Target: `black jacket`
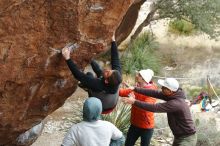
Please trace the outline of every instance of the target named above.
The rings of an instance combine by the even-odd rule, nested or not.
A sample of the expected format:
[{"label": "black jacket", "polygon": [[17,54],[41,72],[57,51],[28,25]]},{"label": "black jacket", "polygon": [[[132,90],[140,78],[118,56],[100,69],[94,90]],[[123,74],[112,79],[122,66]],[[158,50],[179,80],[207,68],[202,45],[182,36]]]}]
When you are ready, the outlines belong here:
[{"label": "black jacket", "polygon": [[[113,94],[117,92],[120,85],[112,87],[104,83],[104,80],[102,76],[102,71],[98,64],[94,61],[91,62],[91,65],[93,69],[97,76],[98,77],[94,77],[84,73],[85,72],[80,71],[79,69],[74,62],[70,59],[68,60],[66,60],[68,66],[72,73],[74,77],[82,83],[86,88],[90,89],[95,92],[99,92],[104,91],[107,93]],[[112,42],[111,45],[111,65],[113,70],[118,70],[121,74],[121,67],[119,57],[118,49],[116,43],[117,42]]]}]

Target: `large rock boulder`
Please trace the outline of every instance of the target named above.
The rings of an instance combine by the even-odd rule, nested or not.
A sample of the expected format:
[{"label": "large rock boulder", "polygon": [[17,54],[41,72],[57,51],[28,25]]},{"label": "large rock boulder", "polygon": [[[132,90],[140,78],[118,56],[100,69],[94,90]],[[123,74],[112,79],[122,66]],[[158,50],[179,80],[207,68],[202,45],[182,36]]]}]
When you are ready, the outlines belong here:
[{"label": "large rock boulder", "polygon": [[117,42],[120,43],[128,37],[132,31],[136,24],[137,18],[138,20],[139,12],[139,11],[141,7],[144,3],[145,2],[147,1],[145,0],[136,0],[130,7],[123,18],[122,22],[121,23],[117,29],[116,34],[117,38]]},{"label": "large rock boulder", "polygon": [[96,54],[107,50],[113,33],[121,23],[123,17],[133,2],[133,0],[79,0],[1,0],[0,3],[0,90],[0,145],[8,146],[9,145],[30,145],[30,143],[17,143],[20,136],[36,125],[40,124],[45,117],[56,109],[63,105],[64,101],[74,92],[77,86],[77,81],[74,79],[65,62],[58,50],[70,42],[76,43],[79,47],[71,56],[82,70]]}]

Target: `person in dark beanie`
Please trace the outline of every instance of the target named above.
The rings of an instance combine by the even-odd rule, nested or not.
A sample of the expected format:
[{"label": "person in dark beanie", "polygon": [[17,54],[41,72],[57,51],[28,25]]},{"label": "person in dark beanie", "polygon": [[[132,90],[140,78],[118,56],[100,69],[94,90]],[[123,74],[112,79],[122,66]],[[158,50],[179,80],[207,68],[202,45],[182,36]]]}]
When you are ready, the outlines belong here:
[{"label": "person in dark beanie", "polygon": [[109,85],[115,87],[113,86],[118,85],[122,82],[121,73],[119,71],[115,70],[113,70],[111,75],[107,78],[108,82]]},{"label": "person in dark beanie", "polygon": [[158,82],[162,87],[162,91],[159,91],[147,89],[142,88],[132,87],[130,89],[137,93],[153,97],[163,100],[167,102],[152,104],[140,101],[136,99],[135,98],[134,94],[129,98],[125,97],[122,99],[124,103],[132,104],[144,110],[153,112],[162,113],[167,113],[168,123],[171,130],[174,136],[173,146],[196,146],[197,141],[197,137],[195,125],[193,121],[189,107],[185,101],[186,98],[184,93],[182,89],[180,87],[179,89],[179,84],[177,80],[173,78],[167,78],[164,80],[158,80]]},{"label": "person in dark beanie", "polygon": [[103,109],[103,113],[109,113],[113,110],[117,103],[118,99],[118,91],[120,83],[122,82],[121,67],[120,63],[118,50],[117,45],[115,41],[115,37],[114,34],[112,38],[111,49],[111,69],[104,69],[102,70],[96,61],[92,60],[91,65],[93,70],[96,74],[96,76],[95,76],[90,72],[85,73],[79,70],[75,63],[71,60],[70,55],[70,50],[67,48],[63,48],[62,51],[63,57],[65,58],[66,62],[74,77],[80,82],[79,86],[88,90],[89,97],[93,96],[99,98],[102,102]]}]

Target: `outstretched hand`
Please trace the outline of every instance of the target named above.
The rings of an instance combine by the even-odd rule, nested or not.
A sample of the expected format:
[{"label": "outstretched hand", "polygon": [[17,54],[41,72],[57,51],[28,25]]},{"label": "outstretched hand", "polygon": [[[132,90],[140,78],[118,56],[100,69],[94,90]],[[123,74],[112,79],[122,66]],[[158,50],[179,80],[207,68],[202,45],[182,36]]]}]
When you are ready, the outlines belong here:
[{"label": "outstretched hand", "polygon": [[62,54],[65,59],[66,60],[70,59],[70,50],[66,47],[62,49]]},{"label": "outstretched hand", "polygon": [[132,91],[129,95],[129,99],[128,97],[120,97],[122,98],[122,102],[126,103],[127,104],[134,104],[135,100],[135,96],[133,92]]},{"label": "outstretched hand", "polygon": [[122,86],[126,88],[130,87],[130,86],[127,82],[123,81],[121,84]]},{"label": "outstretched hand", "polygon": [[131,90],[134,90],[135,87],[130,85],[129,83],[123,81],[122,83],[122,87],[123,86]]}]

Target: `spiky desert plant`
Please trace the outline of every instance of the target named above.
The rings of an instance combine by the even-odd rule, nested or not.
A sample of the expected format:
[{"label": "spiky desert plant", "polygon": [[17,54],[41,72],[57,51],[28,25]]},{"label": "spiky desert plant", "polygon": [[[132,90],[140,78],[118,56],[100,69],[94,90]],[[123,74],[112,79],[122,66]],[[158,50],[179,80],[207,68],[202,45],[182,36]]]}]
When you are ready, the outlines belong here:
[{"label": "spiky desert plant", "polygon": [[129,105],[123,104],[123,103],[119,101],[118,105],[116,107],[113,112],[110,112],[112,113],[106,115],[102,115],[102,119],[108,121],[112,123],[126,135],[127,132],[130,125],[130,114],[131,106]]},{"label": "spiky desert plant", "polygon": [[144,33],[140,35],[140,36],[130,43],[128,47],[122,55],[121,57],[121,61],[123,68],[123,72],[127,74],[134,74],[136,70],[138,70],[150,68],[155,72],[158,73],[159,71],[160,65],[159,60],[155,53],[155,51],[158,47],[158,43],[154,40],[156,39],[149,33],[145,32]]}]

